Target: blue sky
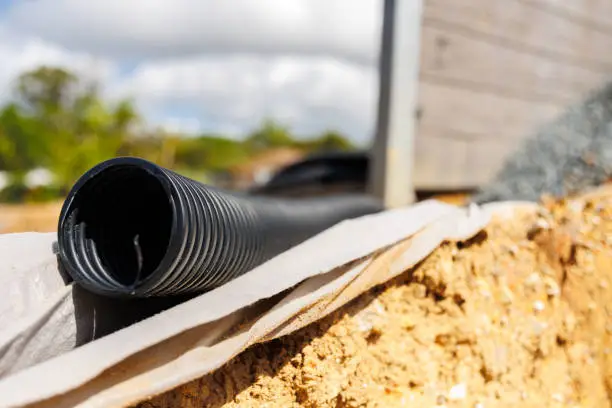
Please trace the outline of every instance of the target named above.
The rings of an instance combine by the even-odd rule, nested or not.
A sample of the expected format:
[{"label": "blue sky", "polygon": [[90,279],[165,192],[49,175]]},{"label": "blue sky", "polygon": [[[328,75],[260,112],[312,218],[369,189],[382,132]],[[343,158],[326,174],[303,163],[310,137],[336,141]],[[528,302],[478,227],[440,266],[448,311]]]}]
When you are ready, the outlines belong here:
[{"label": "blue sky", "polygon": [[4,62],[0,69],[0,98],[8,97],[11,81],[22,71],[43,63],[61,65],[101,81],[108,98],[132,97],[151,123],[179,130],[221,132],[239,136],[255,126],[265,117],[273,117],[291,126],[297,134],[308,135],[330,128],[340,130],[357,142],[369,141],[373,129],[377,91],[377,61],[382,9],[381,0],[237,0],[0,0],[0,57]]}]

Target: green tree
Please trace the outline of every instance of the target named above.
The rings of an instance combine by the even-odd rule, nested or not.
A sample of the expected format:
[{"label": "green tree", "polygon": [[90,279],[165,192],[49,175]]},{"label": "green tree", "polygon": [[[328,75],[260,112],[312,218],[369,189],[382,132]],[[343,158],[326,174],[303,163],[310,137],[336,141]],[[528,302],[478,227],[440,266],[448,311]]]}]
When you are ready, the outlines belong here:
[{"label": "green tree", "polygon": [[17,101],[24,107],[30,110],[30,112],[41,116],[59,112],[64,107],[71,106],[73,102],[77,97],[79,81],[75,75],[65,69],[46,66],[42,66],[34,70],[26,72],[19,76],[16,87]]},{"label": "green tree", "polygon": [[355,146],[345,137],[341,133],[329,130],[325,132],[320,136],[310,140],[303,142],[303,146],[307,149],[313,151],[347,151],[354,150]]},{"label": "green tree", "polygon": [[289,131],[288,127],[281,125],[270,119],[265,119],[261,126],[251,133],[247,138],[245,142],[249,148],[255,151],[263,150],[271,148],[296,146],[296,144]]},{"label": "green tree", "polygon": [[34,168],[44,159],[45,155],[44,143],[34,121],[22,113],[17,105],[10,103],[0,110],[0,170],[9,171],[19,179],[29,170]]},{"label": "green tree", "polygon": [[182,139],[177,147],[176,156],[177,166],[188,168],[212,171],[222,171],[246,159],[249,154],[247,147],[245,143],[220,136],[212,135],[204,135],[200,137],[191,139]]},{"label": "green tree", "polygon": [[205,175],[222,172],[264,150],[282,147],[291,147],[306,151],[335,150],[351,150],[355,146],[345,137],[336,131],[327,131],[311,139],[295,140],[288,127],[270,119],[265,120],[242,141],[230,139],[221,135],[206,135],[196,138],[186,138],[180,135],[157,131],[137,134],[134,126],[140,119],[131,101],[127,100],[111,103],[103,100],[96,83],[87,82],[70,71],[56,67],[43,66],[22,74],[16,83],[13,101],[0,109],[0,169],[12,172],[18,182],[26,172],[36,167],[45,167],[52,171],[56,178],[57,187],[64,192],[87,170],[101,161],[119,155],[135,155],[190,174]]},{"label": "green tree", "polygon": [[131,101],[121,101],[113,106],[102,101],[96,84],[86,83],[72,73],[61,68],[43,66],[20,76],[17,82],[16,92],[17,110],[24,119],[21,125],[13,127],[5,127],[4,122],[0,123],[0,128],[6,133],[11,133],[14,139],[27,138],[32,142],[40,145],[39,151],[44,152],[43,157],[37,156],[37,165],[47,167],[55,174],[58,185],[64,189],[68,187],[82,174],[100,161],[116,156],[125,140],[129,135],[131,126],[139,119]]}]

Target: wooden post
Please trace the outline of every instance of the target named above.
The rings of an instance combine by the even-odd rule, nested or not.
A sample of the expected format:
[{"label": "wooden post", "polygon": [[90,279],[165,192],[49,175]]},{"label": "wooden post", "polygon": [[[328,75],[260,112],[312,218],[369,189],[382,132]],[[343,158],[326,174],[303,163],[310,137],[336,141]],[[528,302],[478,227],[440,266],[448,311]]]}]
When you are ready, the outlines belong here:
[{"label": "wooden post", "polygon": [[413,183],[413,164],[415,129],[417,105],[417,91],[419,80],[422,0],[384,0],[382,43],[380,54],[380,84],[377,128],[372,150],[372,162],[370,167],[369,184],[370,192],[380,198],[388,208],[401,207],[414,202],[415,198]]}]

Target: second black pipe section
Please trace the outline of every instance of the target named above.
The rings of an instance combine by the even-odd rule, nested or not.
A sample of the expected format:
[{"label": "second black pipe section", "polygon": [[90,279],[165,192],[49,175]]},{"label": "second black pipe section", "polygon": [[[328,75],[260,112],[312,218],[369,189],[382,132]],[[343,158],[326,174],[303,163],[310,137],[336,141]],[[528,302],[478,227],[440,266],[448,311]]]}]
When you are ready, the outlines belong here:
[{"label": "second black pipe section", "polygon": [[245,273],[269,259],[343,220],[383,210],[380,201],[365,195],[350,195],[304,199],[280,199],[242,195],[217,189],[187,178],[147,161],[136,158],[115,158],[97,165],[80,178],[69,194],[62,209],[58,229],[58,243],[60,260],[65,269],[78,284],[93,292],[108,296],[148,297],[200,292],[219,286]]}]

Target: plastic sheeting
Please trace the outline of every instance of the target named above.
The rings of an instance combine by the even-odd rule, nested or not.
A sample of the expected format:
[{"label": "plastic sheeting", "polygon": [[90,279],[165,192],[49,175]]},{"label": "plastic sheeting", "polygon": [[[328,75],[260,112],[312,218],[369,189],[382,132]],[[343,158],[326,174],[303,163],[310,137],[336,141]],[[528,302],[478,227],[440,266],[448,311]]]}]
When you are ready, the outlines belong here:
[{"label": "plastic sheeting", "polygon": [[70,282],[59,268],[53,249],[56,234],[0,234],[0,406],[99,407],[125,406],[163,392],[214,370],[251,345],[285,335],[323,317],[370,288],[405,271],[426,257],[444,241],[458,241],[470,238],[487,225],[491,212],[512,211],[519,203],[481,207],[460,208],[431,200],[409,207],[345,221],[270,260],[246,274],[216,289],[192,298],[172,298],[125,300],[105,298],[87,292]]}]

